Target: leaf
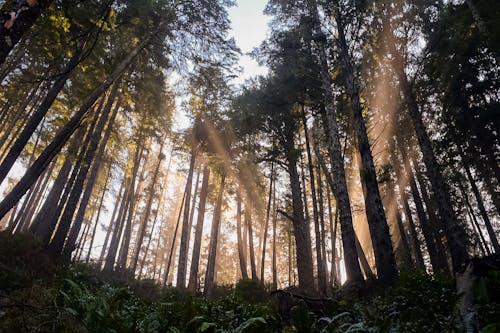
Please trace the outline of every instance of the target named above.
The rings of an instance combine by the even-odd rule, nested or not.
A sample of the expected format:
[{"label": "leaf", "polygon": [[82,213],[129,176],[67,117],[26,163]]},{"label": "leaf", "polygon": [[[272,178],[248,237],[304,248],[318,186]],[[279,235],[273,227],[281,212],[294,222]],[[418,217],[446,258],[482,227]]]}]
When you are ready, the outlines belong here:
[{"label": "leaf", "polygon": [[235,331],[237,333],[256,333],[260,332],[262,328],[266,327],[267,323],[265,319],[261,317],[254,317],[256,318],[251,318],[240,325]]},{"label": "leaf", "polygon": [[210,332],[214,332],[216,325],[213,323],[203,322],[200,327],[199,330],[200,333]]}]

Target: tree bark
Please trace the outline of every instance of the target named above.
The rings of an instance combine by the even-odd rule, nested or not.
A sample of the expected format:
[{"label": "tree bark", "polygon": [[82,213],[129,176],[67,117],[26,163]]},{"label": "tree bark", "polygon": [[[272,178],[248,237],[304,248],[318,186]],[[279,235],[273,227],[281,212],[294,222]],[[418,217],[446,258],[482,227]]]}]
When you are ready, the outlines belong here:
[{"label": "tree bark", "polygon": [[69,177],[72,169],[73,161],[76,157],[78,153],[79,146],[82,142],[87,128],[81,127],[73,139],[68,148],[66,153],[66,157],[62,166],[58,173],[57,177],[54,181],[51,189],[44,203],[30,227],[30,231],[40,237],[44,245],[48,244],[50,240],[52,233],[56,226],[59,215],[58,209],[56,208],[63,192]]},{"label": "tree bark", "polygon": [[270,214],[273,192],[272,194],[273,189],[274,169],[274,165],[275,164],[271,163],[271,171],[270,178],[269,193],[267,206],[266,211],[266,218],[264,227],[264,231],[262,247],[261,265],[260,272],[260,279],[263,284],[264,282],[264,277],[265,261],[266,251],[267,237],[269,225]]},{"label": "tree bark", "polygon": [[126,181],[126,177],[125,176],[122,180],[119,191],[118,192],[118,196],[115,202],[113,210],[108,228],[106,232],[105,240],[104,241],[99,258],[99,263],[102,263],[104,259],[108,245],[109,238],[114,231],[114,230],[116,226],[115,219],[118,208],[119,207],[126,190],[125,186]]},{"label": "tree bark", "polygon": [[[97,228],[99,224],[100,217],[102,210],[105,196],[107,189],[107,187],[111,179],[111,177],[112,167],[110,163],[107,173],[99,202],[99,205],[96,218],[95,221],[92,232],[91,240],[89,246],[89,250],[87,254],[85,262],[88,264],[90,260],[91,254],[93,247],[95,239]],[[92,219],[89,220],[92,221]]]},{"label": "tree bark", "polygon": [[[316,182],[311,149],[310,139],[307,126],[307,120],[305,114],[304,106],[302,106],[302,120],[304,128],[304,132],[308,162],[309,175],[310,179],[310,185],[313,209],[313,214],[315,233],[316,257],[317,264],[318,284],[319,291],[324,295],[326,292],[326,274],[324,268],[324,262],[322,250],[322,238],[321,234],[318,207],[318,200],[316,191],[315,180]],[[321,186],[319,182],[317,186]],[[305,193],[305,186],[304,191]]]},{"label": "tree bark", "polygon": [[353,118],[359,151],[361,156],[361,163],[362,167],[361,178],[366,187],[365,204],[365,208],[373,246],[378,276],[382,283],[389,285],[394,285],[397,277],[397,272],[393,249],[388,226],[378,186],[375,167],[366,128],[363,117],[363,108],[360,101],[360,86],[354,70],[345,36],[344,23],[340,10],[337,5],[334,10],[334,14],[337,25],[338,39],[340,47],[340,53],[343,65],[343,74],[346,91],[350,98],[351,106],[353,113]]},{"label": "tree bark", "polygon": [[255,258],[254,245],[253,233],[252,208],[249,203],[249,201],[247,201],[245,205],[245,211],[244,215],[245,219],[245,224],[248,229],[249,256],[251,271],[251,277],[254,281],[258,279],[257,275]]},{"label": "tree bark", "polygon": [[241,194],[241,190],[238,186],[237,193],[237,211],[236,215],[237,241],[239,261],[240,270],[242,279],[248,279],[247,266],[246,257],[244,249],[245,245],[243,242],[241,233],[242,221],[242,217],[241,200],[242,202]]},{"label": "tree bark", "polygon": [[222,173],[216,205],[214,211],[214,213],[211,231],[211,236],[209,248],[209,253],[206,273],[205,282],[205,287],[204,291],[208,296],[212,296],[214,291],[214,286],[215,268],[217,253],[219,231],[221,219],[221,213],[223,196],[225,185],[226,175]]},{"label": "tree bark", "polygon": [[[59,93],[63,88],[72,71],[80,61],[80,57],[82,52],[82,48],[77,48],[74,54],[68,62],[63,70],[63,74],[57,78],[53,85],[49,90],[43,102],[39,105],[37,109],[30,117],[27,124],[26,124],[0,165],[0,184],[2,183],[31,137],[50,108]],[[1,61],[1,50],[0,52],[0,63]]]},{"label": "tree bark", "polygon": [[[401,55],[397,50],[393,42],[388,44],[391,52],[395,58],[394,67],[409,113],[422,154],[427,173],[428,178],[432,186],[432,190],[442,221],[452,260],[453,271],[456,272],[468,260],[467,248],[467,239],[465,231],[463,227],[459,222],[454,211],[449,188],[442,175],[428,135],[426,131],[413,89],[406,75],[404,65],[404,61]],[[386,22],[384,29],[392,31],[389,22]]]},{"label": "tree bark", "polygon": [[206,202],[207,197],[208,193],[208,188],[210,173],[210,169],[206,163],[203,169],[203,176],[200,194],[198,212],[197,221],[196,223],[192,257],[188,287],[189,290],[195,292],[198,288],[198,280],[199,262],[202,237],[204,221]]},{"label": "tree bark", "polygon": [[[104,123],[106,122],[109,109],[115,98],[116,91],[112,91],[108,99],[108,105],[101,116],[103,118],[95,132],[94,139],[88,153],[96,156],[93,162],[90,170],[88,179],[74,222],[68,237],[64,251],[64,254],[69,257],[76,243],[76,238],[82,224],[88,203],[92,194],[95,182],[97,178],[106,147],[121,103],[118,100],[109,119],[107,127],[103,137],[99,143],[97,139],[104,128]],[[97,145],[99,146],[97,154],[93,152],[97,149]],[[97,226],[98,222],[97,220],[95,226]],[[113,88],[116,89],[117,85]]]},{"label": "tree bark", "polygon": [[[189,236],[190,230],[189,225],[189,221],[191,202],[191,195],[193,176],[195,165],[197,150],[197,145],[192,138],[191,154],[188,174],[185,191],[185,198],[183,218],[181,237],[180,241],[179,254],[177,270],[177,278],[176,287],[183,289],[186,287],[186,279],[187,261],[189,245]],[[194,199],[193,204],[194,206]]]},{"label": "tree bark", "polygon": [[143,145],[140,143],[142,139],[142,132],[140,132],[136,144],[136,148],[133,159],[133,168],[128,182],[126,173],[124,177],[126,180],[125,190],[120,207],[117,219],[116,220],[110,244],[103,269],[105,271],[111,272],[114,268],[118,247],[123,230],[127,208],[133,195],[136,179],[141,161],[143,156]]},{"label": "tree bark", "polygon": [[460,152],[461,159],[469,182],[471,186],[472,190],[477,202],[479,210],[485,224],[487,232],[494,249],[495,253],[500,253],[500,245],[498,241],[497,237],[487,213],[485,208],[484,203],[478,188],[470,170],[470,166],[467,161],[463,153],[464,152]]},{"label": "tree bark", "polygon": [[[59,153],[61,149],[72,135],[85,119],[89,110],[95,102],[123,73],[139,53],[149,42],[156,33],[150,33],[135,48],[130,51],[117,66],[107,80],[106,80],[95,89],[76,113],[72,117],[64,127],[58,132],[53,140],[44,150],[33,164],[26,172],[22,178],[0,204],[0,219],[7,214],[26,192],[36,181],[40,175],[47,167],[55,156]],[[163,25],[160,23],[157,28]]]},{"label": "tree bark", "polygon": [[153,176],[150,186],[148,190],[148,196],[142,219],[140,223],[134,256],[132,260],[131,271],[132,274],[135,274],[139,257],[148,223],[154,196],[155,192],[154,188],[156,184],[161,164],[164,157],[162,150],[163,150],[163,142],[160,147],[156,165]]}]

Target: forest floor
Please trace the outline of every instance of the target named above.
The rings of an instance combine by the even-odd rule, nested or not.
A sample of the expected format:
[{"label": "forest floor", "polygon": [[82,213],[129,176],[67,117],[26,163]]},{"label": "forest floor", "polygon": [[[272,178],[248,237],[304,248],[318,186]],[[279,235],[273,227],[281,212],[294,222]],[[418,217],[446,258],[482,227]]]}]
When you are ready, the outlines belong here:
[{"label": "forest floor", "polygon": [[[329,296],[321,299],[303,298],[292,290],[269,293],[265,286],[250,280],[242,280],[235,286],[220,287],[217,291],[217,296],[212,298],[191,294],[172,287],[162,288],[152,280],[126,281],[104,275],[92,265],[73,264],[67,265],[57,265],[43,254],[42,246],[32,237],[27,235],[12,236],[0,232],[0,332],[152,332],[185,333],[220,332],[261,333],[274,332],[464,332],[458,308],[461,296],[456,291],[455,280],[441,276],[431,276],[420,273],[402,273],[397,286],[388,290],[377,287],[375,283],[368,283],[362,287],[331,290]],[[492,271],[481,281],[484,296],[476,307],[480,333],[500,332],[500,271]]]}]

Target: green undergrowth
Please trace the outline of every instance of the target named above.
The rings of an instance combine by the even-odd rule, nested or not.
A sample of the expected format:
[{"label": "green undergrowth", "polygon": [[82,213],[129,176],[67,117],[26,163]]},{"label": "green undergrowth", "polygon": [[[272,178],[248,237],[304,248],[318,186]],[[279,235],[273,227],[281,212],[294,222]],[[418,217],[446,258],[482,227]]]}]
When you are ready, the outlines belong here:
[{"label": "green undergrowth", "polygon": [[[415,273],[402,274],[398,286],[390,290],[384,290],[374,285],[333,290],[327,301],[323,300],[320,308],[315,308],[305,302],[294,299],[290,307],[284,311],[276,297],[270,296],[265,287],[255,281],[242,280],[234,287],[220,288],[215,298],[192,295],[174,288],[161,288],[153,280],[131,281],[127,282],[102,274],[93,267],[78,264],[56,265],[44,255],[41,247],[37,240],[28,235],[13,236],[0,233],[0,332],[94,332],[203,333],[239,332],[243,333],[292,332],[306,333],[313,332],[460,332],[460,318],[457,312],[457,302],[459,298],[455,291],[455,282],[448,278]],[[480,327],[482,333],[496,332],[500,313],[495,292],[489,292],[490,300],[479,307]],[[486,288],[499,288],[499,276],[494,274],[486,280]]]}]

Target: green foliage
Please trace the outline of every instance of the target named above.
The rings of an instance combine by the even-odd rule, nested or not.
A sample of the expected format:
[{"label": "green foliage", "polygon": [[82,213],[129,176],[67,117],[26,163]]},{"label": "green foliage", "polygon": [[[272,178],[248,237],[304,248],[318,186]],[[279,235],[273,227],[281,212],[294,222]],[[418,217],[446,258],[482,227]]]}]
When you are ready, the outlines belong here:
[{"label": "green foliage", "polygon": [[[234,289],[227,289],[226,295],[218,298],[195,297],[187,292],[172,287],[162,288],[153,281],[115,281],[90,266],[73,264],[67,267],[59,268],[44,259],[39,242],[29,235],[12,236],[2,233],[0,237],[1,282],[0,287],[0,332],[111,332],[120,333],[135,332],[222,333],[321,332],[458,332],[460,317],[456,311],[459,297],[455,291],[455,282],[451,279],[437,275],[431,276],[414,272],[402,273],[398,286],[390,290],[382,290],[373,285],[355,288],[347,288],[336,290],[329,304],[323,306],[322,313],[312,312],[305,302],[301,301],[290,310],[291,323],[284,327],[275,305],[268,300],[264,287],[257,281],[241,280]],[[492,272],[484,281],[487,298],[483,298],[478,310],[481,333],[498,332],[500,309],[498,302],[498,293],[500,281],[498,272]]]},{"label": "green foliage", "polygon": [[235,288],[235,295],[240,298],[240,299],[249,303],[258,303],[263,301],[267,299],[267,293],[263,285],[260,281],[256,280],[248,279],[241,279],[237,284]]}]

